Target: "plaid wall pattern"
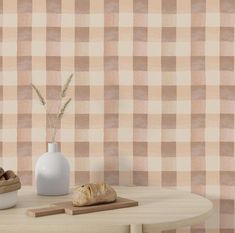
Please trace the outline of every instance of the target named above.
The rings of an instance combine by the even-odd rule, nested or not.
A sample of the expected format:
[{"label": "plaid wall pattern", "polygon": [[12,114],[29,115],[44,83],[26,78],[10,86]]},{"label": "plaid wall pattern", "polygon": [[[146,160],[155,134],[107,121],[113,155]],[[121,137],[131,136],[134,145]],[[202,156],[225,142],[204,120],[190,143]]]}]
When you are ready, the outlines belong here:
[{"label": "plaid wall pattern", "polygon": [[[211,232],[232,233],[234,228],[234,204],[235,182],[234,137],[235,86],[234,75],[234,42],[235,4],[234,0],[55,0],[0,0],[0,49],[0,92],[1,110],[0,125],[1,131],[0,154],[0,164],[7,168],[17,171],[23,183],[29,185],[34,184],[33,172],[36,160],[46,149],[46,143],[49,139],[50,133],[44,129],[48,121],[29,85],[31,81],[41,89],[51,106],[57,103],[57,98],[61,85],[72,71],[75,75],[68,93],[74,99],[59,127],[57,138],[63,152],[71,163],[71,184],[106,181],[111,184],[130,185],[150,185],[171,186],[201,194],[212,198],[219,211],[214,214],[213,218],[204,224],[191,229],[192,233]],[[178,232],[188,232],[190,229],[182,229]]]}]

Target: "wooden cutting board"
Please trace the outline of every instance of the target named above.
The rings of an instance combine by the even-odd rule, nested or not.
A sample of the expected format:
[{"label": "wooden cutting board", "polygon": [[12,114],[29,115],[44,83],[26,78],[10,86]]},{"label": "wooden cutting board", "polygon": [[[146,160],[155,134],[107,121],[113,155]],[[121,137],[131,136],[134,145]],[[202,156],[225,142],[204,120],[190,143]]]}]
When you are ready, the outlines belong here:
[{"label": "wooden cutting board", "polygon": [[138,202],[136,201],[120,197],[118,197],[116,201],[111,203],[101,204],[89,206],[78,207],[74,207],[71,201],[65,202],[54,203],[49,207],[44,208],[28,209],[26,213],[27,213],[28,216],[35,217],[39,217],[57,214],[65,213],[71,215],[83,214],[101,211],[123,208],[138,206]]}]

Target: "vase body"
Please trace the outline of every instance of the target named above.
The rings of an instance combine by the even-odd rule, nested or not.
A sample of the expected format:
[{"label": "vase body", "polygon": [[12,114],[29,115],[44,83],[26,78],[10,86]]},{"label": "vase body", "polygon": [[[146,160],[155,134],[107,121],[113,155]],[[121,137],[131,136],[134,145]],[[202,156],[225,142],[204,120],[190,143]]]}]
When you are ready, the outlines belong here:
[{"label": "vase body", "polygon": [[38,159],[36,164],[35,173],[37,189],[37,193],[40,195],[65,195],[69,193],[69,183],[70,169],[68,161],[63,154],[58,151],[58,147],[57,143],[48,143],[48,152],[44,154]]}]

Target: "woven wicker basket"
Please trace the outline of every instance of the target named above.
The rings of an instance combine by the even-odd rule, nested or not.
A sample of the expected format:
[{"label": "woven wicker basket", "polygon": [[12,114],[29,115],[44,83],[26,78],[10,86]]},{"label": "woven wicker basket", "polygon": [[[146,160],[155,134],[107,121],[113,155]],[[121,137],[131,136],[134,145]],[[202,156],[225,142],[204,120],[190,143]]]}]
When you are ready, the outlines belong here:
[{"label": "woven wicker basket", "polygon": [[0,181],[0,209],[4,209],[12,207],[16,205],[17,201],[17,189],[18,191],[21,187],[21,185],[19,177],[16,176],[15,178],[11,178],[7,180],[4,180]]}]

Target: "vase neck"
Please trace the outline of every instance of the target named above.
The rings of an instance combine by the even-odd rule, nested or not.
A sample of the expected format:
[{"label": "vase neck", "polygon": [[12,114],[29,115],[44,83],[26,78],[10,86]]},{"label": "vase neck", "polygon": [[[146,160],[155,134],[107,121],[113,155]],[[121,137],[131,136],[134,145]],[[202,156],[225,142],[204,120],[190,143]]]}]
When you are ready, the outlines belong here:
[{"label": "vase neck", "polygon": [[56,143],[48,143],[48,152],[58,152],[58,144]]}]

